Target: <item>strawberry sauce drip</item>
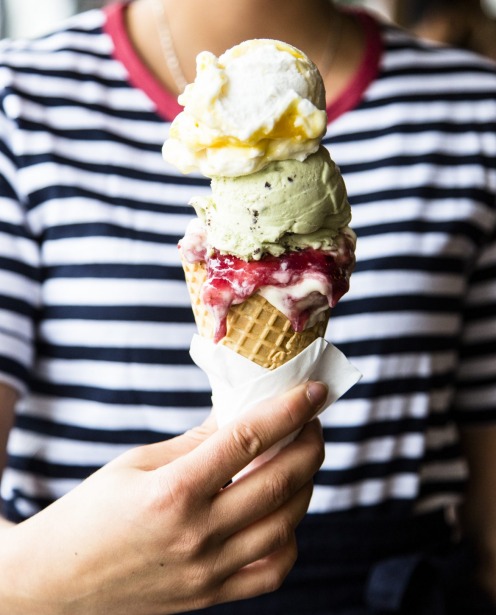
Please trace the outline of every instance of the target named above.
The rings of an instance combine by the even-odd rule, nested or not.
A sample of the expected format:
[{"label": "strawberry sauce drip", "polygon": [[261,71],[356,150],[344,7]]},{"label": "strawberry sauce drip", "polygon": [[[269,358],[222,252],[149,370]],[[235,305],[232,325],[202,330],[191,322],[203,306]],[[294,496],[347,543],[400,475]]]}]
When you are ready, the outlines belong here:
[{"label": "strawberry sauce drip", "polygon": [[278,257],[268,255],[257,261],[245,261],[234,256],[214,252],[207,260],[207,280],[202,289],[202,301],[211,309],[217,325],[213,341],[218,342],[226,335],[226,319],[230,306],[241,303],[263,287],[269,286],[280,288],[290,287],[311,279],[317,281],[323,293],[313,292],[316,298],[310,308],[307,301],[304,308],[299,309],[298,304],[301,298],[293,300],[289,294],[287,300],[289,311],[288,317],[295,331],[303,331],[312,312],[312,306],[321,307],[323,302],[333,307],[349,288],[349,278],[354,265],[354,247],[345,240],[339,250],[330,252],[308,249],[296,252],[290,252]]}]

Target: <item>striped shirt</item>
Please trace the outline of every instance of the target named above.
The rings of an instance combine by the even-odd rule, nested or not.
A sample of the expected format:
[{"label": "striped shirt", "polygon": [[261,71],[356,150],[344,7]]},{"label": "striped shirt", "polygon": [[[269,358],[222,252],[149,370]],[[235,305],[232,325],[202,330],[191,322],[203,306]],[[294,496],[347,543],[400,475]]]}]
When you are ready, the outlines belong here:
[{"label": "striped shirt", "polygon": [[[192,215],[189,198],[209,192],[205,178],[181,175],[162,161],[160,149],[179,106],[142,64],[126,36],[121,5],[72,17],[60,30],[34,41],[3,42],[0,48],[0,379],[22,393],[8,445],[9,456],[1,487],[6,515],[16,521],[32,515],[127,448],[173,436],[199,423],[210,408],[207,377],[192,363],[187,349],[195,329],[176,245]],[[333,312],[327,335],[363,373],[363,379],[323,416],[327,458],[317,479],[310,512],[367,514],[379,509],[395,514],[432,510],[460,500],[466,475],[457,434],[458,424],[494,422],[496,413],[496,71],[490,63],[468,53],[421,44],[402,31],[360,15],[367,35],[367,58],[342,96],[328,110],[330,122],[325,140],[347,183],[358,240],[357,263],[350,291]]]}]

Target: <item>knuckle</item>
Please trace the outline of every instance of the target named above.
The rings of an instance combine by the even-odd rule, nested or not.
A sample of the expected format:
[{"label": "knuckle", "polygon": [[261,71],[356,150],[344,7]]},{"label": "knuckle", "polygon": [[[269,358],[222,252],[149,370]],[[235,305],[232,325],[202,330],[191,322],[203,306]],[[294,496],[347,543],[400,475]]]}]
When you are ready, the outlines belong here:
[{"label": "knuckle", "polygon": [[231,435],[235,449],[237,450],[241,450],[244,455],[253,458],[259,455],[263,450],[263,443],[261,437],[249,425],[242,423],[233,428]]},{"label": "knuckle", "polygon": [[298,409],[297,404],[294,398],[289,398],[286,396],[278,401],[279,411],[283,417],[284,421],[291,427],[291,430],[295,430],[301,428],[301,423],[298,417]]},{"label": "knuckle", "polygon": [[268,490],[270,494],[270,498],[273,503],[277,505],[287,501],[294,493],[293,480],[289,475],[280,471],[272,474],[268,483]]},{"label": "knuckle", "polygon": [[312,447],[311,455],[311,459],[312,465],[314,469],[314,473],[321,467],[325,459],[325,447],[323,442],[319,442],[318,446]]},{"label": "knuckle", "polygon": [[293,513],[294,527],[295,527],[301,522],[308,510],[313,490],[313,482],[309,482],[304,486],[296,496],[298,500],[297,505]]},{"label": "knuckle", "polygon": [[[183,553],[187,556],[188,561],[192,562],[194,568],[194,572],[192,575],[192,579],[200,584],[203,582],[205,571],[202,565],[202,555],[204,551],[204,538],[198,531],[196,528],[193,530],[183,529],[182,535],[180,543],[181,544]],[[197,562],[196,566],[193,562]]]},{"label": "knuckle", "polygon": [[289,520],[283,519],[279,524],[276,530],[273,535],[272,541],[273,550],[277,550],[286,546],[294,541],[294,530],[293,526]]},{"label": "knuckle", "polygon": [[296,542],[292,541],[287,547],[285,551],[285,557],[276,565],[272,567],[265,575],[263,593],[269,593],[279,589],[296,562],[297,556],[297,551]]},{"label": "knuckle", "polygon": [[170,512],[175,510],[182,513],[188,510],[189,498],[190,491],[180,477],[167,474],[158,478],[155,491],[155,499],[157,507],[162,510],[167,510]]}]

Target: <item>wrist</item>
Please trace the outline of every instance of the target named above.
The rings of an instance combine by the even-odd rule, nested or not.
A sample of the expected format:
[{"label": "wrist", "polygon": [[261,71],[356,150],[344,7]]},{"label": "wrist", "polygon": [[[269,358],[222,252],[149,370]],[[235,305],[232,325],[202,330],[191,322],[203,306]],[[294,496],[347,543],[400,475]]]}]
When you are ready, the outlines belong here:
[{"label": "wrist", "polygon": [[55,604],[51,603],[47,593],[47,588],[42,586],[40,579],[54,564],[44,561],[40,567],[40,554],[35,541],[30,538],[30,532],[21,524],[17,526],[3,519],[0,523],[0,615],[62,615],[62,611],[58,610]]},{"label": "wrist", "polygon": [[25,602],[22,598],[22,592],[19,586],[20,580],[24,578],[24,572],[16,553],[16,543],[17,527],[6,520],[2,518],[0,521],[0,540],[2,547],[0,551],[0,615],[17,615],[23,612],[27,615],[30,613]]}]

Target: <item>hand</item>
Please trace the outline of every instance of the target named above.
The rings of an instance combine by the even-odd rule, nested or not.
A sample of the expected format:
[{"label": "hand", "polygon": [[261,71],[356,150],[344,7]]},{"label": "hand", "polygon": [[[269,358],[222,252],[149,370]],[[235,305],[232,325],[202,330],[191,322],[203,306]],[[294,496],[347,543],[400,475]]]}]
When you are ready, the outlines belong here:
[{"label": "hand", "polygon": [[[246,598],[278,588],[293,564],[296,556],[294,529],[306,512],[312,491],[312,477],[323,461],[323,443],[319,423],[312,419],[327,394],[323,385],[308,384],[298,387],[285,395],[263,403],[232,424],[214,432],[211,423],[169,441],[135,449],[117,458],[45,510],[7,532],[0,557],[0,613],[11,615],[94,615],[99,614],[160,615],[205,607],[215,603]],[[259,454],[304,425],[300,435],[270,461],[248,473],[225,489],[224,485]]]}]

